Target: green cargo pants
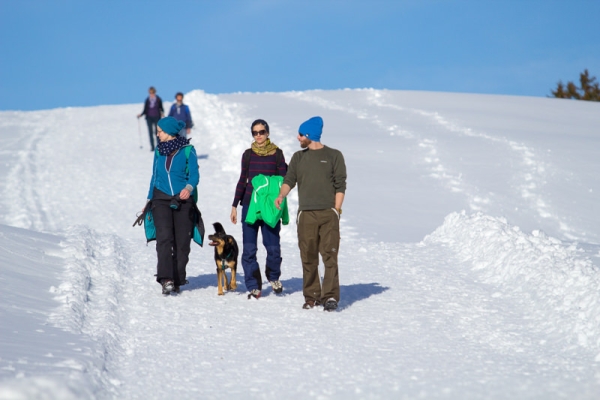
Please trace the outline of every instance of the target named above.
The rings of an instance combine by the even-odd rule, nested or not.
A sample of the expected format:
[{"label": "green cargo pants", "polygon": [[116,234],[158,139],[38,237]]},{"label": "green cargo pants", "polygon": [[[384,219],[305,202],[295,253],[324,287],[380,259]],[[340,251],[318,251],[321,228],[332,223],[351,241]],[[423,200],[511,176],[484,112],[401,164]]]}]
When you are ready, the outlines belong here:
[{"label": "green cargo pants", "polygon": [[[303,269],[303,293],[306,301],[312,300],[324,303],[327,299],[332,298],[339,302],[340,298],[340,293],[338,269],[338,253],[340,240],[339,225],[339,216],[334,209],[300,211],[298,215],[297,224],[298,241]],[[319,252],[324,262],[324,278],[321,286],[318,268],[319,262]]]}]

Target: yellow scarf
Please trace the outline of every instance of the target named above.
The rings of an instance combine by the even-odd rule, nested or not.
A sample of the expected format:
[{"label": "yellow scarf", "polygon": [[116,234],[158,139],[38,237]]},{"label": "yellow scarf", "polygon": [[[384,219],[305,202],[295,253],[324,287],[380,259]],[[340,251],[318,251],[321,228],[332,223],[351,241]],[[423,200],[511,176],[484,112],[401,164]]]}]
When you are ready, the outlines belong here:
[{"label": "yellow scarf", "polygon": [[275,154],[276,149],[279,147],[272,143],[271,143],[270,139],[267,139],[262,146],[260,146],[255,142],[252,143],[251,147],[253,152],[258,155],[261,156],[267,156]]}]

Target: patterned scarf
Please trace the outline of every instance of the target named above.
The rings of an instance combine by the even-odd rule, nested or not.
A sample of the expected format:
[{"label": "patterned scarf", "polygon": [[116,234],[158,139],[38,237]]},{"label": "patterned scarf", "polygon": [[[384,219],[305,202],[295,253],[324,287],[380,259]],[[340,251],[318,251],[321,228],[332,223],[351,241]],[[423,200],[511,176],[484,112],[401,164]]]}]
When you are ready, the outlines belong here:
[{"label": "patterned scarf", "polygon": [[279,147],[272,143],[271,143],[270,139],[267,139],[262,146],[258,147],[260,146],[255,142],[252,143],[251,147],[253,152],[258,155],[261,156],[268,156],[274,154],[276,149]]},{"label": "patterned scarf", "polygon": [[159,142],[157,146],[160,155],[167,156],[172,153],[176,151],[189,144],[190,140],[182,136],[177,136],[175,139],[164,142]]}]

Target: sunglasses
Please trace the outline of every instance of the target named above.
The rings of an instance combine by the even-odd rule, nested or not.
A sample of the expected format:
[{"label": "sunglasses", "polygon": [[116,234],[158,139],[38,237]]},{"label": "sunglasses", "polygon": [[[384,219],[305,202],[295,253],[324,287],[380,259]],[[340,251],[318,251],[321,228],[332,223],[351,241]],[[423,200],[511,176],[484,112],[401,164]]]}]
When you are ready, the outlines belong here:
[{"label": "sunglasses", "polygon": [[262,135],[266,135],[267,131],[263,129],[264,130],[256,131],[252,131],[252,136]]}]

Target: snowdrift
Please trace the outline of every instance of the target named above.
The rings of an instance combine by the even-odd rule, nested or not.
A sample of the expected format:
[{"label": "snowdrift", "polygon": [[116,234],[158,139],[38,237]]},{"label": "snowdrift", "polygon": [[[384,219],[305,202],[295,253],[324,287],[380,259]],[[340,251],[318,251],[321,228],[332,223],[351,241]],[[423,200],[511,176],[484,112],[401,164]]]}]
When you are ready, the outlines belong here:
[{"label": "snowdrift", "polygon": [[[600,350],[600,278],[599,270],[581,248],[575,244],[562,242],[537,230],[528,235],[515,226],[511,226],[504,218],[496,218],[478,213],[470,215],[463,212],[447,215],[443,225],[425,238],[423,243],[441,243],[451,248],[456,254],[460,262],[470,266],[475,278],[495,289],[494,297],[510,296],[527,301],[531,307],[530,312],[538,314],[550,337],[569,338],[571,343],[590,348],[596,351]],[[600,361],[600,351],[596,360]]]},{"label": "snowdrift", "polygon": [[65,318],[73,318],[71,310],[61,310],[53,299],[53,290],[65,279],[63,254],[61,244],[65,237],[0,225],[0,276],[4,289],[3,300],[0,306],[2,322],[0,326],[0,360],[1,370],[0,399],[66,399],[91,398],[98,385],[94,381],[94,376],[98,376],[100,368],[91,361],[92,342],[75,330],[65,331],[52,322],[51,314],[58,312]]}]

